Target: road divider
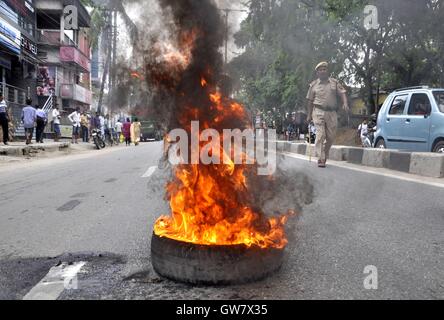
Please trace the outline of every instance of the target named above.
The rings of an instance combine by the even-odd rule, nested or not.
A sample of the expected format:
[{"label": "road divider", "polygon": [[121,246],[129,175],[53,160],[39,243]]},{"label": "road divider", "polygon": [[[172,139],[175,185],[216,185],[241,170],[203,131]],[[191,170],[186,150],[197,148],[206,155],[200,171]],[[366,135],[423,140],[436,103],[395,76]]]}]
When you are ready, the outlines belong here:
[{"label": "road divider", "polygon": [[[369,167],[382,168],[429,177],[438,178],[444,178],[444,154],[430,153],[425,153],[405,152],[397,150],[379,149],[368,149],[355,147],[341,146],[332,146],[329,157],[333,161],[342,161],[350,163]],[[315,154],[314,144],[308,146],[308,143],[277,141],[277,152],[286,152],[309,156],[311,147],[311,154],[314,158]]]}]

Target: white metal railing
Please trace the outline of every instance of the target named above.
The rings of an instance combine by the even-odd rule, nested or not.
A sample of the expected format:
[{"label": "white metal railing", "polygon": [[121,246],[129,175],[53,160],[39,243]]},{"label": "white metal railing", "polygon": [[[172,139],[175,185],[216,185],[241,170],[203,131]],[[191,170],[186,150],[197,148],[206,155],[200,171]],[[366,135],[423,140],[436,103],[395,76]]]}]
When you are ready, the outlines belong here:
[{"label": "white metal railing", "polygon": [[45,113],[49,115],[53,108],[54,94],[51,93],[51,94],[46,101],[42,109]]},{"label": "white metal railing", "polygon": [[0,92],[4,97],[7,102],[16,104],[21,105],[25,105],[26,103],[26,99],[27,95],[26,90],[11,85],[5,84],[2,82],[0,82]]}]

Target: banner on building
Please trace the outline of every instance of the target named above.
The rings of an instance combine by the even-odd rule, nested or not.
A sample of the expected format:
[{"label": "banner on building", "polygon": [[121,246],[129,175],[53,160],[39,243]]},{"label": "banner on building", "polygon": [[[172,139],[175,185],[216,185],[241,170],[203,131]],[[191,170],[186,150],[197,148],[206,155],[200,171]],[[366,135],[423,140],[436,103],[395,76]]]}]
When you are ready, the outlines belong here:
[{"label": "banner on building", "polygon": [[13,52],[18,55],[20,54],[21,42],[21,34],[19,30],[15,28],[11,25],[4,19],[0,16],[0,44],[6,47]]},{"label": "banner on building", "polygon": [[56,67],[54,66],[41,66],[40,68],[39,66],[39,71],[37,77],[37,95],[40,96],[50,96],[51,94],[55,94],[56,82]]}]

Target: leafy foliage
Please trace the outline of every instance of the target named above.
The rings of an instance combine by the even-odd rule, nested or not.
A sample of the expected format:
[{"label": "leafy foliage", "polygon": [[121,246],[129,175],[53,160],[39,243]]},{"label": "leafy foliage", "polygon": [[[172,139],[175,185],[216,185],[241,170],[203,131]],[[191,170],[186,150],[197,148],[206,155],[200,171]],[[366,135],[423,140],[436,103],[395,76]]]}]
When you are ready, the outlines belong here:
[{"label": "leafy foliage", "polygon": [[[304,109],[308,85],[314,78],[314,66],[320,61],[330,61],[333,75],[349,85],[361,88],[360,93],[365,100],[370,113],[374,111],[377,103],[374,99],[374,92],[379,89],[391,90],[400,87],[423,84],[434,86],[444,86],[444,36],[440,30],[444,16],[443,2],[435,0],[393,0],[389,1],[377,0],[322,0],[255,0],[248,2],[250,11],[248,17],[242,22],[241,29],[235,36],[235,43],[244,49],[244,53],[232,60],[228,68],[233,75],[241,80],[238,85],[240,99],[251,108],[266,112],[272,110],[279,117],[288,112]],[[378,19],[379,27],[375,29],[366,29],[364,23],[365,19],[364,8],[370,4],[375,5],[378,10]]]}]

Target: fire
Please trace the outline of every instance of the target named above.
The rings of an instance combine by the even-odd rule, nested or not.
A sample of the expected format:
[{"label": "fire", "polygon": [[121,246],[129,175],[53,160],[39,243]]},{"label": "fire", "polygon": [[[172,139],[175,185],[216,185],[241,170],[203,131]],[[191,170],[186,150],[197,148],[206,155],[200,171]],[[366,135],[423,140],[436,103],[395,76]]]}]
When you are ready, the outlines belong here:
[{"label": "fire", "polygon": [[287,243],[284,228],[288,215],[269,218],[257,205],[252,189],[258,165],[247,164],[245,153],[240,165],[228,160],[232,158],[234,148],[229,155],[223,148],[223,129],[242,129],[251,128],[251,118],[243,106],[229,98],[229,80],[222,75],[222,59],[219,51],[223,38],[220,32],[223,21],[215,18],[219,11],[212,1],[191,2],[174,0],[165,2],[165,6],[172,9],[175,29],[171,41],[159,41],[150,50],[150,58],[146,67],[148,76],[155,87],[159,101],[168,101],[168,105],[174,105],[167,117],[173,118],[171,126],[178,126],[189,134],[192,128],[191,121],[199,121],[199,130],[214,129],[220,134],[220,144],[215,148],[205,149],[206,143],[200,142],[201,151],[209,150],[213,158],[223,159],[219,164],[181,164],[173,167],[173,177],[166,187],[166,196],[169,201],[171,212],[170,216],[162,216],[155,222],[154,231],[156,235],[181,241],[204,245],[235,245],[256,246],[262,248],[284,248]]},{"label": "fire", "polygon": [[139,73],[135,71],[130,73],[131,77],[141,79],[142,81],[143,77],[140,73]]},{"label": "fire", "polygon": [[[284,215],[278,217],[268,218],[253,209],[250,203],[250,193],[248,184],[247,173],[253,169],[245,164],[236,165],[232,162],[224,165],[179,165],[174,168],[174,179],[167,186],[167,194],[169,198],[172,215],[159,217],[154,229],[156,235],[186,242],[205,245],[236,245],[243,244],[249,247],[254,245],[263,248],[283,248],[287,245],[284,229],[288,216]],[[211,120],[201,121],[202,129],[209,128],[220,128],[234,119],[245,119],[247,115],[242,105],[223,98],[219,92],[209,93],[208,99],[212,102],[210,109],[214,114]],[[191,108],[182,117],[184,127],[187,120],[200,116],[197,109]],[[217,156],[221,159],[229,158],[222,146]],[[223,138],[221,135],[221,147]],[[202,77],[202,82],[206,80]]]}]

